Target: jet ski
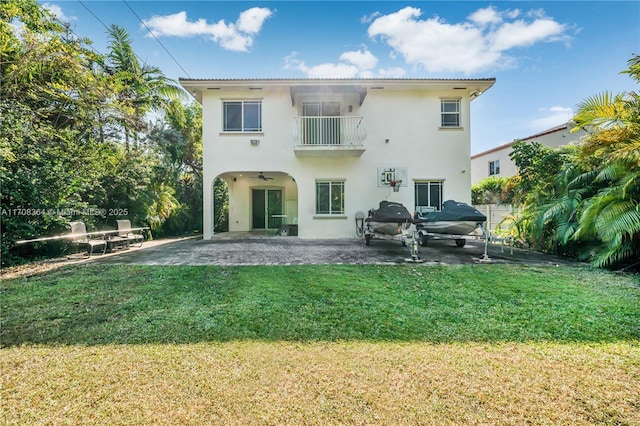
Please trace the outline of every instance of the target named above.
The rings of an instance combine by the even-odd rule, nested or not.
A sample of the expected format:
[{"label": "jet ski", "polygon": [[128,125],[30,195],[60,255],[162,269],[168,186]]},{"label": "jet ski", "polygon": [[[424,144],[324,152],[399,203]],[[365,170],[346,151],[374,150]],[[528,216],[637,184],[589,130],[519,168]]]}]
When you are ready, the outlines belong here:
[{"label": "jet ski", "polygon": [[417,228],[421,245],[426,245],[426,241],[431,234],[448,235],[452,235],[456,240],[456,244],[460,247],[464,246],[465,241],[462,236],[469,234],[487,220],[486,216],[470,205],[452,200],[448,200],[443,203],[443,207],[441,211],[418,214],[413,221]]}]

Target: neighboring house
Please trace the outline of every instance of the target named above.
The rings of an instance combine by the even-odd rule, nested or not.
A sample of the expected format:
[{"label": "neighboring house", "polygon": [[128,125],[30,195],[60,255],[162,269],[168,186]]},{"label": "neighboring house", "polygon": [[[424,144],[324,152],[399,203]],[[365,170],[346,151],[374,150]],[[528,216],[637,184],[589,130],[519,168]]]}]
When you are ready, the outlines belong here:
[{"label": "neighboring house", "polygon": [[[203,105],[204,239],[213,236],[213,183],[218,176],[229,185],[229,232],[276,229],[282,224],[298,224],[298,235],[303,238],[343,238],[356,236],[355,212],[377,208],[381,200],[401,202],[411,211],[423,206],[439,209],[447,198],[470,203],[470,101],[494,85],[494,79],[259,79],[253,80],[181,79],[180,83]],[[399,192],[392,191],[392,182],[398,182]]]},{"label": "neighboring house", "polygon": [[[510,159],[509,155],[512,151],[512,146],[517,140],[491,149],[475,155],[471,156],[471,182],[474,186],[484,179],[491,176],[506,177],[514,176],[518,174],[517,168],[514,162]],[[525,142],[538,142],[544,146],[552,148],[578,141],[584,133],[569,133],[570,128],[567,123],[560,125],[520,140]]]}]

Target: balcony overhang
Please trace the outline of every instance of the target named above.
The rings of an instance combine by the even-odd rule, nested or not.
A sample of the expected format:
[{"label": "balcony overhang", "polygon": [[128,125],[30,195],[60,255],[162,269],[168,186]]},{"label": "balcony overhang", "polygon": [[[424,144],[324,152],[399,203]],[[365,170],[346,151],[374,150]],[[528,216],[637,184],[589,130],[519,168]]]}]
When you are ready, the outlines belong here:
[{"label": "balcony overhang", "polygon": [[299,95],[318,94],[355,94],[359,100],[359,105],[361,107],[367,94],[367,87],[352,85],[304,85],[302,86],[290,86],[290,93],[292,106],[295,106],[296,99]]},{"label": "balcony overhang", "polygon": [[294,152],[297,157],[360,157],[365,151],[364,145],[349,145],[345,146],[327,145],[298,145],[294,147]]}]

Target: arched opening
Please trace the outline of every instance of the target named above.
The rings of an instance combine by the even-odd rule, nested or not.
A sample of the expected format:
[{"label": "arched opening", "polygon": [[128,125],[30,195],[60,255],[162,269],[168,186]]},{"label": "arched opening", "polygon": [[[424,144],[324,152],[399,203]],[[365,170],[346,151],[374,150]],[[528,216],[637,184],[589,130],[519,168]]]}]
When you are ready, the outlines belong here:
[{"label": "arched opening", "polygon": [[298,187],[294,178],[286,172],[274,171],[235,171],[222,173],[214,180],[211,213],[214,233],[225,232],[255,232],[274,233],[289,225],[298,225]]},{"label": "arched opening", "polygon": [[213,217],[214,233],[227,232],[229,231],[229,188],[227,182],[218,176],[214,181],[213,186]]}]

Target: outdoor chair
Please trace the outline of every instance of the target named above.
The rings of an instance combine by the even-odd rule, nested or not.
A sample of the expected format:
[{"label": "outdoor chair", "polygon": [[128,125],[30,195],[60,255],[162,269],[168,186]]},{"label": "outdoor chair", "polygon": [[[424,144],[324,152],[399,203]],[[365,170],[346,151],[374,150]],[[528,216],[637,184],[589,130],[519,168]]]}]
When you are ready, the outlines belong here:
[{"label": "outdoor chair", "polygon": [[83,246],[87,248],[88,256],[89,258],[93,253],[94,247],[98,247],[102,246],[103,248],[102,254],[106,253],[107,245],[107,241],[103,239],[93,239],[87,234],[86,227],[84,222],[70,222],[69,224],[71,228],[71,234],[76,236],[72,238],[72,243],[79,246]]},{"label": "outdoor chair", "polygon": [[117,220],[118,233],[117,236],[120,239],[125,240],[128,247],[130,243],[139,243],[141,248],[143,243],[144,239],[143,235],[139,233],[135,233],[131,231],[131,224],[130,220],[126,219],[127,220]]}]

